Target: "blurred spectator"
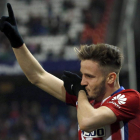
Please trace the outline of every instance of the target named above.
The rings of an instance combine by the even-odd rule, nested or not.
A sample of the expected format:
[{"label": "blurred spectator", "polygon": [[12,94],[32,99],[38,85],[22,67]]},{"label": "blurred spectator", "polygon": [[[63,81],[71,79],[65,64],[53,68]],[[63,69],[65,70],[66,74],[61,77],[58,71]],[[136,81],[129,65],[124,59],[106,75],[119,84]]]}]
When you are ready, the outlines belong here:
[{"label": "blurred spectator", "polygon": [[48,22],[48,26],[50,36],[51,35],[58,35],[60,30],[61,19],[59,15],[57,16],[49,17]]},{"label": "blurred spectator", "polygon": [[75,45],[75,39],[71,37],[68,35],[67,37],[66,44],[65,42],[64,46],[71,46]]},{"label": "blurred spectator", "polygon": [[67,10],[72,9],[76,6],[75,5],[73,0],[64,0],[62,4],[64,10]]},{"label": "blurred spectator", "polygon": [[29,18],[29,22],[28,20],[27,25],[29,29],[29,34],[32,36],[45,35],[47,32],[46,28],[43,26],[42,21],[43,18],[39,15],[40,16],[36,16],[32,14],[30,14]]},{"label": "blurred spectator", "polygon": [[96,28],[97,24],[100,23],[102,18],[105,11],[105,0],[90,0],[90,3],[88,8],[84,9],[83,9],[82,13],[83,11],[83,21],[86,25],[87,24],[92,28]]},{"label": "blurred spectator", "polygon": [[109,17],[109,8],[110,10],[109,4],[110,2],[106,0],[90,0],[90,3],[88,7],[89,8],[83,9],[83,16],[82,20],[85,25],[85,27],[82,33],[80,41],[83,44],[92,44],[103,43],[104,41],[105,36],[106,32],[107,25]]},{"label": "blurred spectator", "polygon": [[50,0],[46,0],[46,7],[48,15],[48,17],[52,17],[53,15],[53,13],[52,4]]}]

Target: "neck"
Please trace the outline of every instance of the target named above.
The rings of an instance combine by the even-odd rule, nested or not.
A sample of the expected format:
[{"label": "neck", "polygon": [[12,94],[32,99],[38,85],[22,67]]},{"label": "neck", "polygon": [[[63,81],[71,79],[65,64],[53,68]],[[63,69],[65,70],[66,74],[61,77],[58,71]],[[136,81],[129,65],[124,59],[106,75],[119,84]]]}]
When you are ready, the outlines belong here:
[{"label": "neck", "polygon": [[115,87],[114,85],[112,86],[107,87],[105,93],[101,96],[96,99],[97,102],[101,101],[108,97],[113,93],[119,89],[120,87],[120,85],[118,83]]}]

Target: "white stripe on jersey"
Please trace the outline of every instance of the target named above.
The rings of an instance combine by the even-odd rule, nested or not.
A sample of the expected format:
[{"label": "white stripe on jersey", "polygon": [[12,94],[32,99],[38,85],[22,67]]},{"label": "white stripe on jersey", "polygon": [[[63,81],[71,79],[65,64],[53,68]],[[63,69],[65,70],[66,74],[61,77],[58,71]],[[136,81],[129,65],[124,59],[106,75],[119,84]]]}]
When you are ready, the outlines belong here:
[{"label": "white stripe on jersey", "polygon": [[122,140],[124,140],[124,125],[123,121],[120,121],[121,134]]},{"label": "white stripe on jersey", "polygon": [[82,140],[85,140],[82,135],[82,132],[81,135]]},{"label": "white stripe on jersey", "polygon": [[112,140],[111,133],[110,125],[106,125],[105,127],[106,133],[104,138],[103,136],[103,140]]}]

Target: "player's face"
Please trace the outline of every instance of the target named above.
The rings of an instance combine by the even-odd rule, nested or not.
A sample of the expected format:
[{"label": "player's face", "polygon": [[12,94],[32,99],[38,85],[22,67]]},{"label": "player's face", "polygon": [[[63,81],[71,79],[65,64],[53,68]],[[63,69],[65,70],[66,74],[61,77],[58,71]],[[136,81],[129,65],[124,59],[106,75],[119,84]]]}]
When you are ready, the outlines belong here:
[{"label": "player's face", "polygon": [[81,61],[81,68],[80,70],[82,74],[82,78],[81,85],[85,85],[86,90],[88,95],[87,95],[89,99],[94,99],[98,100],[102,99],[105,94],[106,90],[106,79],[101,69],[101,68],[98,63],[91,60],[85,60]]}]

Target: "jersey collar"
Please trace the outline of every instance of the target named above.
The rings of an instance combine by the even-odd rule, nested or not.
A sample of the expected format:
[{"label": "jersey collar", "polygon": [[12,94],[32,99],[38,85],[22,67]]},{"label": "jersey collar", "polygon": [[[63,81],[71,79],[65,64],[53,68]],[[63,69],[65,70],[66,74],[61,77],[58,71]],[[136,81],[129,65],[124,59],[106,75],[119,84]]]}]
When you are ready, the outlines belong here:
[{"label": "jersey collar", "polygon": [[120,88],[113,93],[108,97],[104,99],[101,103],[101,105],[110,97],[119,92],[125,89],[122,85]]},{"label": "jersey collar", "polygon": [[122,85],[120,88],[110,95],[112,96],[117,93],[125,89]]}]

